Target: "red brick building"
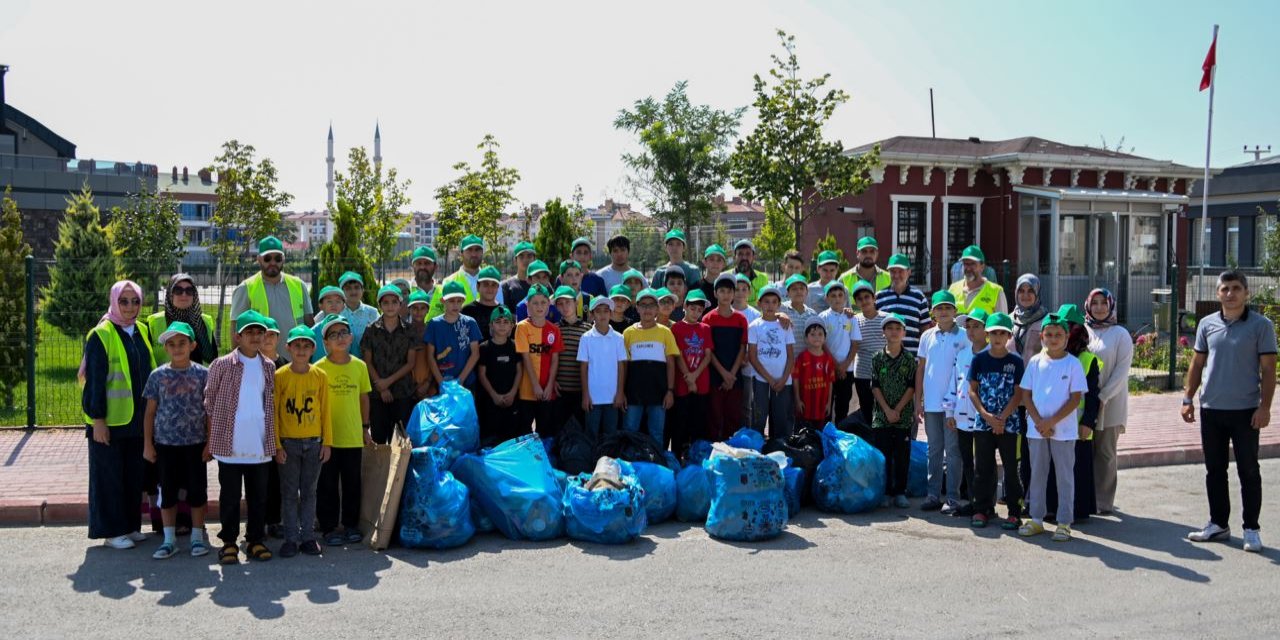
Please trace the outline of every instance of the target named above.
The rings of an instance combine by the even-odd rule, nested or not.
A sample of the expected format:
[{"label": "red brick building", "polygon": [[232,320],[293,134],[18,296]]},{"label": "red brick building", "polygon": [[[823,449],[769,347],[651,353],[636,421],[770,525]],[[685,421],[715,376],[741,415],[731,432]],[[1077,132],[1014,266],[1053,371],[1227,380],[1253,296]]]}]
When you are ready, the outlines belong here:
[{"label": "red brick building", "polygon": [[1152,320],[1152,289],[1166,286],[1171,276],[1172,246],[1176,246],[1177,264],[1186,265],[1187,223],[1176,214],[1186,207],[1190,190],[1202,169],[1101,149],[1069,145],[1033,137],[999,141],[923,138],[898,136],[846,151],[859,155],[880,144],[882,164],[871,173],[873,185],[863,194],[832,199],[807,221],[800,249],[810,254],[818,238],[833,233],[848,257],[854,255],[858,237],[871,234],[878,239],[882,264],[891,253],[903,252],[912,258],[914,282],[927,292],[943,288],[952,281],[951,269],[965,246],[978,243],[1006,286],[1020,273],[1033,272],[1041,276],[1046,301],[1055,306],[1063,302],[1081,302],[1091,287],[1104,286],[1118,294],[1121,320],[1135,326]]}]

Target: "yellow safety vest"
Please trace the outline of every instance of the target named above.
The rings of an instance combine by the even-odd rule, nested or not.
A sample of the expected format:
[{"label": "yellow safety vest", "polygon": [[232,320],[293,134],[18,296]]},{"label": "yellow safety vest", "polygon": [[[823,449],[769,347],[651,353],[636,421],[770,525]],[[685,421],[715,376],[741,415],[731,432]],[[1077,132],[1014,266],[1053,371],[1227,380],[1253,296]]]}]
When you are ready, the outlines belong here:
[{"label": "yellow safety vest", "polygon": [[[261,272],[259,272],[245,280],[246,292],[249,304],[249,308],[265,316],[271,316],[265,286]],[[294,276],[282,273],[281,276],[288,290],[295,324],[301,323],[304,313],[304,305],[305,299],[302,281]]]},{"label": "yellow safety vest", "polygon": [[989,280],[985,281],[971,305],[967,303],[968,293],[964,279],[952,284],[949,289],[956,301],[957,314],[963,314],[974,309],[983,309],[989,314],[996,312],[999,298],[1003,291],[1001,286]]},{"label": "yellow safety vest", "polygon": [[840,280],[845,286],[847,291],[852,295],[852,291],[858,282],[865,281],[872,285],[875,293],[891,287],[891,277],[888,271],[877,268],[877,272],[874,282],[867,281],[857,274],[856,266],[840,276]]},{"label": "yellow safety vest", "polygon": [[[108,320],[104,320],[87,334],[86,343],[91,336],[97,335],[104,348],[107,358],[106,394],[107,408],[106,424],[111,427],[129,425],[134,417],[134,406],[131,376],[127,353],[113,323]],[[146,325],[140,323],[135,325],[142,334],[150,365],[153,370],[156,365],[151,343],[150,333]],[[93,420],[87,414],[83,416],[86,424],[92,424]]]},{"label": "yellow safety vest", "polygon": [[[163,349],[163,344],[158,344],[159,337],[168,327],[164,310],[149,316],[146,321],[152,340],[154,361],[157,365],[169,362],[168,353]],[[212,342],[214,324],[212,317],[208,314],[201,314],[206,328],[208,339]]]},{"label": "yellow safety vest", "polygon": [[443,280],[439,285],[435,286],[426,320],[428,321],[444,314],[443,302],[442,298],[444,285],[450,282],[459,282],[463,287],[466,297],[463,304],[470,304],[478,297],[478,293],[471,285],[464,271],[460,269]]}]

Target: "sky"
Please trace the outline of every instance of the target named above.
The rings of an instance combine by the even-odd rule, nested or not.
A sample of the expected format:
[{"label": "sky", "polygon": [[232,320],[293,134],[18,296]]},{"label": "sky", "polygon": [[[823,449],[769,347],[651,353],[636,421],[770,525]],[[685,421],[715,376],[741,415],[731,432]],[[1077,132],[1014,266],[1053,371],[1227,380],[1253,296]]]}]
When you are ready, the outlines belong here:
[{"label": "sky", "polygon": [[[617,112],[648,96],[663,96],[679,80],[688,80],[690,100],[725,110],[750,104],[754,73],[767,73],[780,27],[795,36],[803,76],[831,73],[830,85],[852,96],[830,121],[825,134],[851,147],[896,135],[930,135],[929,88],[935,93],[937,136],[997,140],[1031,135],[1074,144],[1113,146],[1123,137],[1126,152],[1200,167],[1204,164],[1208,93],[1197,90],[1214,23],[1221,24],[1211,165],[1221,168],[1253,159],[1241,147],[1270,144],[1280,154],[1279,1],[952,2],[770,2],[764,1],[528,2],[104,2],[0,0],[0,62],[11,66],[5,89],[8,101],[78,146],[78,157],[192,167],[209,165],[225,140],[238,139],[277,163],[282,188],[294,196],[293,210],[320,209],[325,203],[325,138],[332,122],[339,171],[351,146],[372,147],[375,122],[381,126],[383,163],[411,180],[412,210],[435,210],[434,190],[454,177],[457,161],[480,162],[476,145],[487,132],[497,136],[502,161],[523,175],[514,193],[524,203],[569,196],[581,184],[588,207],[608,199],[638,202],[626,185],[622,153],[636,148],[634,137],[611,126]],[[739,132],[749,133],[755,118],[749,109]]]}]

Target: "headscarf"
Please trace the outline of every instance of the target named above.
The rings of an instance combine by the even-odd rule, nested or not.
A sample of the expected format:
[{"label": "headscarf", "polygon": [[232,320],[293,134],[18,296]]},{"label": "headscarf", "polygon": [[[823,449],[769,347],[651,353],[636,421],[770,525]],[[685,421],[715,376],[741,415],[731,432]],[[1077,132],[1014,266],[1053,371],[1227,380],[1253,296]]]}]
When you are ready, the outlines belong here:
[{"label": "headscarf", "polygon": [[189,282],[195,289],[195,283],[192,277],[184,272],[173,275],[168,286],[164,305],[166,325],[179,321],[184,322],[191,326],[195,334],[199,357],[194,359],[205,364],[211,363],[216,357],[215,346],[210,339],[208,328],[204,322],[201,305],[199,299],[198,288],[193,296],[192,305],[185,309],[180,309],[173,305],[173,290],[180,282]]},{"label": "headscarf", "polygon": [[[1027,338],[1030,333],[1030,327],[1045,317],[1048,313],[1047,308],[1043,305],[1040,279],[1034,274],[1028,273],[1020,276],[1016,281],[1014,298],[1016,306],[1011,316],[1015,326],[1014,331],[1015,344],[1019,353],[1025,350]],[[1035,295],[1035,301],[1031,306],[1023,307],[1017,300],[1017,291],[1025,284],[1030,286]]]},{"label": "headscarf", "polygon": [[[1097,330],[1101,329],[1117,324],[1117,317],[1116,310],[1117,306],[1115,297],[1108,289],[1102,288],[1095,288],[1089,294],[1086,299],[1084,309],[1085,309],[1086,323],[1090,328]],[[1096,295],[1103,295],[1108,304],[1108,315],[1104,318],[1095,318],[1092,313],[1090,304]]]},{"label": "headscarf", "polygon": [[[100,318],[100,322],[109,321],[115,325],[125,329],[133,328],[136,324],[136,318],[134,322],[127,322],[120,312],[118,300],[126,288],[132,288],[141,301],[142,295],[142,288],[132,281],[128,280],[122,280],[115,283],[111,288],[109,296],[109,307],[107,312]],[[81,380],[85,379],[87,359],[83,354],[77,377]]]}]

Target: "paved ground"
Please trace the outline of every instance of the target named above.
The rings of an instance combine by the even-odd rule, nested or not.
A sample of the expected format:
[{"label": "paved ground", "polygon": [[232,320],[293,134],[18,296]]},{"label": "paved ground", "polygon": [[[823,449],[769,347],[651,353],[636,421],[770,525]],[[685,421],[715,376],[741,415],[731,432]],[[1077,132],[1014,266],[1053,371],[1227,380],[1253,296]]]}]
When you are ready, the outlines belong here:
[{"label": "paved ground", "polygon": [[[515,543],[489,533],[451,552],[331,550],[322,558],[300,558],[222,569],[207,559],[150,560],[154,539],[132,551],[114,551],[88,542],[81,527],[8,528],[0,536],[0,631],[15,637],[121,637],[192,621],[186,636],[249,637],[256,632],[274,637],[633,637],[637,636],[802,637],[972,637],[1052,634],[1056,637],[1270,637],[1280,619],[1274,603],[1280,595],[1280,551],[1241,552],[1238,527],[1232,542],[1196,546],[1180,539],[1189,528],[1206,520],[1201,468],[1186,466],[1123,470],[1117,518],[1099,519],[1078,528],[1078,538],[1068,543],[1021,539],[996,529],[972,530],[959,520],[913,510],[838,517],[807,511],[777,541],[731,545],[709,539],[700,527],[672,523],[656,526],[631,546],[607,547],[569,542]],[[1262,526],[1273,544],[1280,544],[1280,510],[1264,510]],[[1280,460],[1263,462],[1268,496],[1280,489]]]},{"label": "paved ground", "polygon": [[[0,432],[0,524],[18,524],[22,525],[80,523],[87,522],[87,450],[83,429],[43,430],[30,433],[19,431]],[[1198,426],[1185,425],[1178,416],[1181,393],[1138,395],[1130,400],[1131,423],[1120,441],[1120,465],[1124,468],[1202,462]],[[1280,404],[1273,411],[1273,425],[1262,432],[1262,457],[1280,457]],[[209,495],[215,506],[218,489],[216,466],[211,464],[209,468]]]}]

